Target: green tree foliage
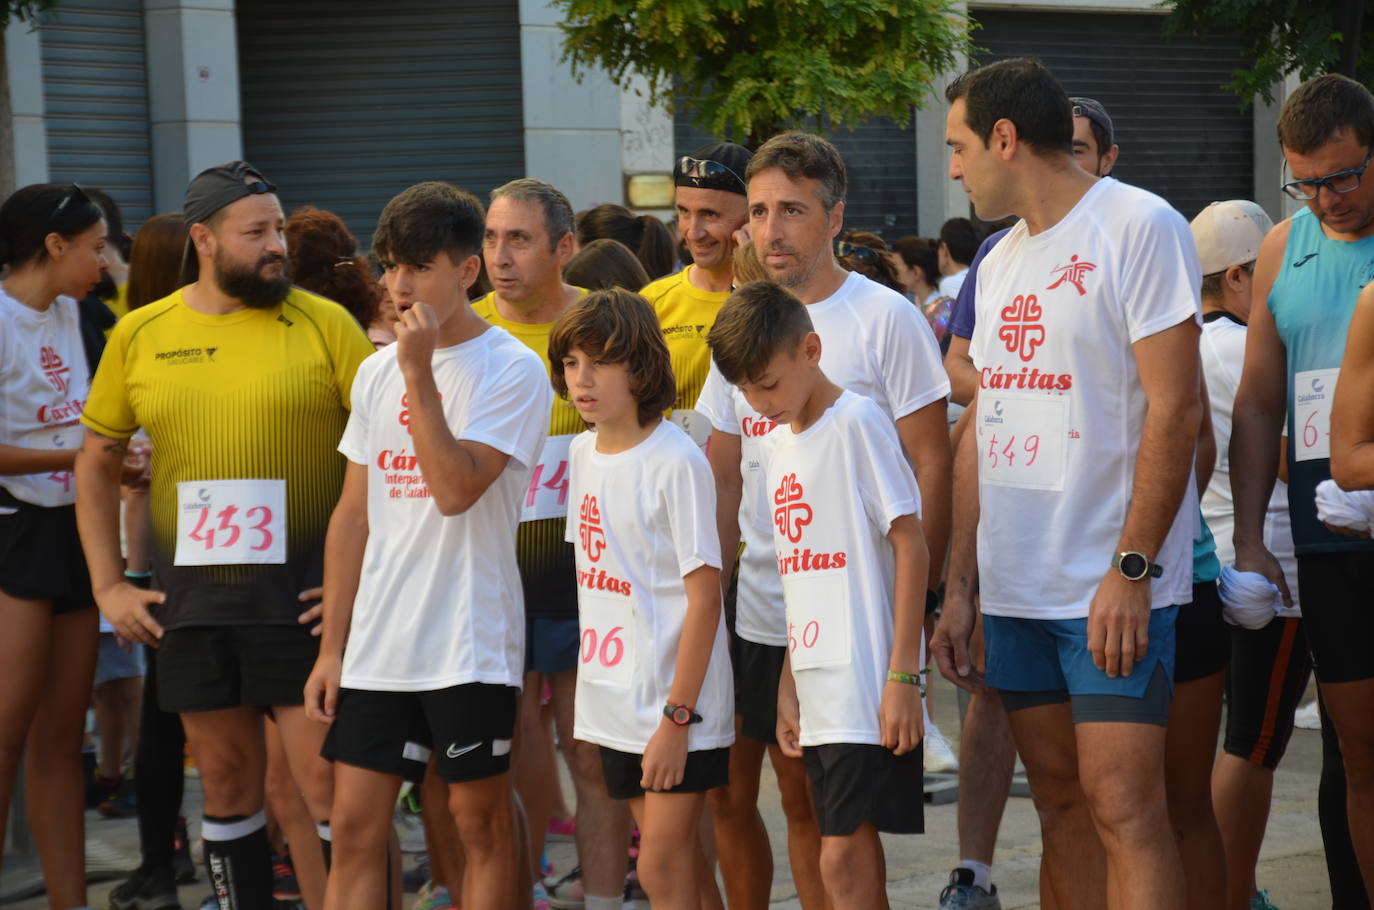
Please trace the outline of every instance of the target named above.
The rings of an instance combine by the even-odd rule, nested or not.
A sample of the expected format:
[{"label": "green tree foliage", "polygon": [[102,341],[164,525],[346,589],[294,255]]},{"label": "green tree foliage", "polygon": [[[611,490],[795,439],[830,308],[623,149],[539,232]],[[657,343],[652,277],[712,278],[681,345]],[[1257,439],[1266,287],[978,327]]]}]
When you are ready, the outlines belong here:
[{"label": "green tree foliage", "polygon": [[920,105],[938,75],[959,68],[968,49],[968,22],[948,0],[576,0],[554,0],[564,13],[564,58],[580,78],[589,68],[603,68],[619,86],[637,75],[647,80],[649,100],[670,110],[687,98],[697,124],[716,134],[758,139],[787,124],[807,120],[851,127],[872,116],[885,115],[906,126],[913,104]]},{"label": "green tree foliage", "polygon": [[1200,34],[1222,31],[1241,35],[1245,42],[1245,56],[1253,62],[1251,68],[1237,70],[1227,88],[1238,93],[1247,104],[1257,94],[1272,102],[1274,85],[1291,72],[1304,79],[1327,72],[1344,72],[1367,85],[1374,85],[1374,0],[1329,0],[1315,3],[1310,0],[1168,0],[1167,5],[1173,8],[1165,26],[1168,34]]},{"label": "green tree foliage", "polygon": [[34,22],[39,13],[55,7],[57,0],[4,0],[0,5],[0,33],[14,21],[25,22]]}]

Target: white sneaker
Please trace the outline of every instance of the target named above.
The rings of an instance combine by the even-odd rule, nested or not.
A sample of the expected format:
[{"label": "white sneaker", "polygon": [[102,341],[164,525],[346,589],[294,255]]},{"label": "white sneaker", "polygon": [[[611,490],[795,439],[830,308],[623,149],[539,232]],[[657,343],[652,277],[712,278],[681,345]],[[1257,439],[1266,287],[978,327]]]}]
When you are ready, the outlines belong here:
[{"label": "white sneaker", "polygon": [[1294,725],[1300,729],[1321,730],[1321,722],[1318,701],[1314,700],[1296,710],[1294,717]]},{"label": "white sneaker", "polygon": [[953,772],[958,770],[958,760],[950,745],[934,722],[929,722],[926,728],[924,740],[924,772]]}]

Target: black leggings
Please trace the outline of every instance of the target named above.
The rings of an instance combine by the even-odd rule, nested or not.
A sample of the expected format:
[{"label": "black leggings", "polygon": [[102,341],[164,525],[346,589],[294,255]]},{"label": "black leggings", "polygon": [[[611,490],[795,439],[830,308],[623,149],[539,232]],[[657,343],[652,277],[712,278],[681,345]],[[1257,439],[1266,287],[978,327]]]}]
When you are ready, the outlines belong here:
[{"label": "black leggings", "polygon": [[1261,629],[1252,630],[1237,626],[1229,627],[1231,657],[1226,679],[1227,712],[1224,747],[1227,753],[1271,770],[1277,768],[1292,736],[1294,712],[1307,688],[1311,674],[1311,660],[1301,617],[1278,617]]},{"label": "black leggings", "polygon": [[157,649],[148,647],[140,722],[139,743],[135,761],[135,790],[139,808],[139,834],[143,865],[149,868],[160,866],[171,867],[173,859],[175,831],[183,794],[185,733],[178,714],[163,712],[157,705]]},{"label": "black leggings", "polygon": [[1349,832],[1347,809],[1347,780],[1337,736],[1323,705],[1321,712],[1323,755],[1318,798],[1318,812],[1332,897],[1332,910],[1370,910],[1370,902],[1365,890]]}]

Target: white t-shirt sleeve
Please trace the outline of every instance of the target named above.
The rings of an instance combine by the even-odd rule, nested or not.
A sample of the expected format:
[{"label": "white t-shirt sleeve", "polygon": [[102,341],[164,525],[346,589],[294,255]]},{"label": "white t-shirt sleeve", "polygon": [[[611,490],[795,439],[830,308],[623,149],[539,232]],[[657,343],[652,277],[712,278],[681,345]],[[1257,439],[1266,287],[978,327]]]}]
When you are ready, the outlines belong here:
[{"label": "white t-shirt sleeve", "polygon": [[732,435],[739,435],[739,426],[735,416],[734,400],[731,385],[723,378],[712,359],[705,382],[696,404],[694,410],[706,417],[713,429]]},{"label": "white t-shirt sleeve", "polygon": [[876,405],[864,400],[865,407],[856,409],[854,435],[859,444],[854,447],[854,459],[852,463],[866,512],[870,520],[886,535],[894,519],[909,514],[920,515],[920,495],[912,470],[902,453],[901,443],[894,426]]},{"label": "white t-shirt sleeve", "polygon": [[458,432],[458,438],[488,445],[509,456],[527,468],[532,468],[547,431],[547,423],[530,419],[530,414],[549,410],[552,405],[552,389],[546,374],[537,360],[522,354],[494,373],[476,400],[471,403],[464,424]]},{"label": "white t-shirt sleeve", "polygon": [[368,422],[367,413],[372,406],[371,391],[378,363],[387,358],[373,357],[363,361],[356,370],[350,395],[351,407],[345,430],[336,449],[351,462],[365,466],[369,461],[368,452]]},{"label": "white t-shirt sleeve", "polygon": [[721,568],[719,541],[715,520],[716,506],[715,484],[708,462],[694,446],[688,457],[678,460],[667,466],[660,488],[661,503],[673,542],[680,573],[684,577],[704,565]]},{"label": "white t-shirt sleeve", "polygon": [[1134,242],[1122,243],[1124,254],[1120,275],[1119,297],[1132,344],[1191,318],[1200,326],[1200,266],[1195,244],[1189,225],[1175,210],[1161,206],[1153,211],[1150,217],[1133,221],[1132,226],[1141,232]]},{"label": "white t-shirt sleeve", "polygon": [[878,335],[878,365],[894,421],[948,396],[951,388],[934,334],[926,320],[919,315],[916,308],[903,300],[902,306],[894,308],[884,321],[884,330]]}]

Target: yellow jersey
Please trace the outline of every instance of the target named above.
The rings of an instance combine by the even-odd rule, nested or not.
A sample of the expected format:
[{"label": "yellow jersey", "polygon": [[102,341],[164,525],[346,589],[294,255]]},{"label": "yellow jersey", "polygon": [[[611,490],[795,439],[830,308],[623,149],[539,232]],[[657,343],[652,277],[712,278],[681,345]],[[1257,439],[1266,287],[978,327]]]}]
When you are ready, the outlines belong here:
[{"label": "yellow jersey", "polygon": [[711,360],[705,337],[713,325],[719,310],[729,296],[729,292],[712,292],[701,290],[691,283],[689,275],[694,266],[689,266],[678,272],[659,279],[644,287],[641,293],[654,308],[665,336],[677,389],[676,409],[693,409],[705,382]]},{"label": "yellow jersey", "polygon": [[[547,439],[539,463],[533,469],[517,536],[517,557],[524,593],[526,616],[530,618],[577,619],[576,573],[573,546],[565,541],[568,445],[573,437],[587,428],[571,401],[556,396],[553,402]],[[551,376],[551,365],[548,359],[548,344],[554,323],[531,324],[512,321],[499,315],[493,291],[472,304],[474,311],[490,324],[503,328],[536,353]],[[549,508],[543,512],[537,509],[538,503],[547,503]]]},{"label": "yellow jersey", "polygon": [[189,308],[181,291],[124,315],[111,333],[81,421],[105,437],[128,438],[142,427],[154,447],[151,498],[152,557],[157,583],[168,597],[154,612],[163,627],[266,624],[294,625],[300,611],[299,592],[321,582],[324,533],[342,487],[346,459],[336,450],[348,418],[351,385],[358,365],[375,350],[353,318],[339,305],[295,287],[281,305],[214,316]]}]

